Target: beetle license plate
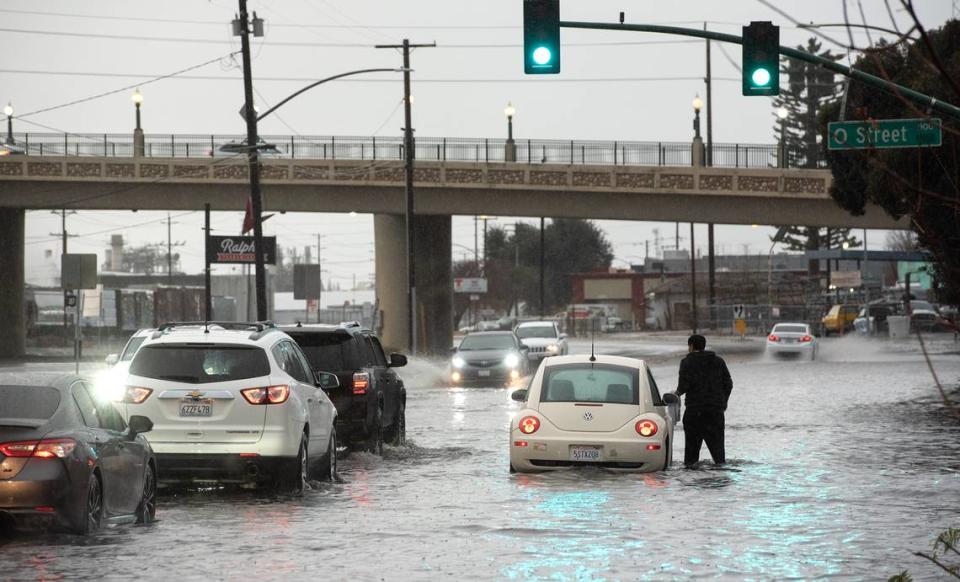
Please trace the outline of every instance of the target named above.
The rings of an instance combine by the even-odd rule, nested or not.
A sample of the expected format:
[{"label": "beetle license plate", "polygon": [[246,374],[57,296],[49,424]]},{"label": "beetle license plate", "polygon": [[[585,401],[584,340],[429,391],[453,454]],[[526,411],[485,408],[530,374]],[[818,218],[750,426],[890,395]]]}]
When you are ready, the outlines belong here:
[{"label": "beetle license plate", "polygon": [[180,402],[179,417],[208,417],[212,416],[212,403],[210,402],[189,400]]},{"label": "beetle license plate", "polygon": [[570,460],[575,461],[579,461],[598,462],[602,460],[601,449],[595,447],[573,446],[570,449]]}]

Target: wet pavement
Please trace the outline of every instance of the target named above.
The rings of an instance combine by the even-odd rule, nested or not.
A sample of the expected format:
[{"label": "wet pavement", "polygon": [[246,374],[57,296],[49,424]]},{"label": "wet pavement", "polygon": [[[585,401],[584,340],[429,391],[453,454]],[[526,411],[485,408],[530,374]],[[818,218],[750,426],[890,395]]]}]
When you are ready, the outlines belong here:
[{"label": "wet pavement", "polygon": [[[509,475],[507,453],[509,418],[519,407],[504,388],[451,388],[433,383],[440,370],[418,361],[404,370],[408,387],[408,446],[386,449],[383,459],[363,452],[342,460],[340,483],[315,485],[300,498],[262,492],[210,490],[162,496],[155,525],[111,528],[87,539],[66,535],[20,535],[0,542],[0,580],[147,579],[188,580],[476,580],[683,580],[692,578],[767,579],[882,579],[908,568],[917,580],[937,578],[937,571],[911,552],[928,549],[935,533],[960,522],[960,428],[941,414],[928,369],[914,347],[846,338],[823,342],[817,362],[775,361],[726,343],[735,388],[727,415],[727,468],[716,468],[707,460],[700,468],[632,476],[588,470],[536,475]],[[630,351],[650,357],[661,391],[676,384],[677,343],[640,341],[606,345],[605,351]],[[933,363],[941,379],[955,388],[960,377],[960,358],[951,342],[934,343]],[[683,431],[679,424],[675,460],[682,459]]]}]

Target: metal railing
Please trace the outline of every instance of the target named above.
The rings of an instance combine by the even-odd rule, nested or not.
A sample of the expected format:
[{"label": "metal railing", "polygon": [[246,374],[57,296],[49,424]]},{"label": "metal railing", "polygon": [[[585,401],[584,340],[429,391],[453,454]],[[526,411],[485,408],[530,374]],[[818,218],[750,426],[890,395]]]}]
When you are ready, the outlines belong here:
[{"label": "metal railing", "polygon": [[[692,165],[691,142],[658,142],[571,140],[515,140],[516,163],[529,164],[613,165],[636,166],[688,166]],[[274,136],[261,136],[262,142],[273,146],[269,151],[261,150],[266,158],[326,160],[402,160],[404,155],[403,137],[313,136]],[[134,157],[133,134],[89,134],[21,133],[13,135],[16,142],[28,155],[49,156]],[[244,135],[149,134],[144,139],[144,157],[200,158],[237,156],[236,148],[244,147]],[[446,138],[426,137],[415,140],[415,158],[425,161],[501,163],[506,161],[507,140],[482,138]],[[772,144],[717,143],[713,145],[713,165],[720,167],[769,168],[777,166],[777,146]],[[233,146],[234,151],[223,151],[223,146]]]}]

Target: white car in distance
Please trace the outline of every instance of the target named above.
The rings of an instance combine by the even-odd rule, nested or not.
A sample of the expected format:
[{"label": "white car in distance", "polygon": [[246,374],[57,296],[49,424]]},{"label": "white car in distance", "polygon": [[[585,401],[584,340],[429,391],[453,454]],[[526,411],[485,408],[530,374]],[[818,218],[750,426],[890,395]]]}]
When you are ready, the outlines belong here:
[{"label": "white car in distance", "polygon": [[591,466],[623,471],[651,472],[668,469],[672,461],[674,421],[667,410],[679,400],[672,392],[661,396],[647,364],[643,360],[614,356],[573,355],[548,358],[542,364],[527,389],[514,391],[511,398],[524,403],[511,421],[510,440],[510,472],[533,472],[557,470],[580,466]]},{"label": "white car in distance", "polygon": [[532,321],[519,324],[515,329],[515,333],[522,343],[529,348],[528,357],[531,362],[538,362],[547,357],[562,355],[567,355],[569,348],[566,334],[561,333],[556,323],[552,321]]},{"label": "white car in distance", "polygon": [[128,339],[120,353],[106,355],[105,362],[108,368],[96,374],[94,386],[97,396],[106,400],[119,401],[124,397],[125,383],[132,360],[143,343],[157,329],[147,328],[138,330]]},{"label": "white car in distance", "polygon": [[775,356],[785,354],[799,355],[812,360],[816,359],[817,349],[817,340],[810,326],[804,323],[777,323],[767,337],[766,352]]},{"label": "white car in distance", "polygon": [[287,489],[302,490],[308,478],[332,479],[336,472],[336,410],[324,391],[339,386],[335,374],[313,371],[296,342],[270,324],[191,323],[163,325],[144,342],[131,363],[123,401],[124,415],[144,415],[155,423],[149,439],[158,461],[161,484],[219,482],[249,484],[273,482]]}]

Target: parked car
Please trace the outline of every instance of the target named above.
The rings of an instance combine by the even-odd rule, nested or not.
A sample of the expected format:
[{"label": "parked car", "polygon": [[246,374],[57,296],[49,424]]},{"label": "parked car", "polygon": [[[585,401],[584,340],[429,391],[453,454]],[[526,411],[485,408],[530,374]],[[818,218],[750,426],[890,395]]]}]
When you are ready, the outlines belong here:
[{"label": "parked car", "polygon": [[511,422],[509,450],[511,472],[548,471],[580,466],[594,466],[617,470],[647,472],[666,470],[672,462],[674,421],[667,409],[679,401],[675,394],[661,395],[646,362],[637,359],[602,355],[594,357],[586,354],[551,358],[544,361],[531,382],[529,388],[515,391],[511,398],[524,403]]},{"label": "parked car", "polygon": [[569,348],[566,334],[561,333],[556,323],[552,321],[532,321],[519,324],[515,329],[515,333],[522,343],[529,348],[528,355],[530,361],[537,364],[546,357],[558,355],[567,355]]},{"label": "parked car", "polygon": [[218,482],[256,484],[272,482],[286,489],[302,490],[308,478],[332,479],[336,472],[337,433],[334,428],[336,410],[324,391],[335,389],[338,384],[335,374],[313,371],[298,345],[286,334],[267,323],[165,323],[144,342],[131,363],[123,403],[126,416],[143,415],[155,422],[149,439],[158,457],[161,484]]},{"label": "parked car", "polygon": [[2,373],[0,379],[0,526],[51,526],[82,534],[94,533],[103,523],[151,522],[156,513],[156,458],[143,434],[151,430],[152,422],[144,416],[132,415],[126,423],[112,402],[96,399],[90,382],[77,376],[48,373]]},{"label": "parked car", "polygon": [[814,360],[818,349],[816,337],[808,324],[802,323],[777,323],[767,336],[766,351],[772,355],[795,354]]},{"label": "parked car", "polygon": [[405,416],[406,388],[396,369],[407,364],[407,357],[398,353],[391,354],[388,361],[377,335],[355,322],[336,325],[302,325],[281,327],[285,332],[298,343],[313,369],[333,372],[339,378],[339,386],[328,393],[337,409],[337,431],[343,443],[382,455],[384,440],[396,446],[405,444],[406,424]]},{"label": "parked car", "polygon": [[898,307],[894,304],[880,303],[873,303],[862,307],[857,317],[854,321],[854,327],[860,335],[870,335],[883,334],[888,332],[887,316],[896,315],[898,311]]},{"label": "parked car", "polygon": [[824,336],[833,333],[841,334],[853,329],[853,323],[859,312],[859,306],[851,304],[834,304],[827,313],[821,320],[821,324]]},{"label": "parked car", "polygon": [[529,350],[512,331],[470,333],[464,337],[458,347],[452,349],[452,355],[450,363],[450,380],[455,384],[480,383],[487,384],[503,384],[518,380],[528,374]]}]

